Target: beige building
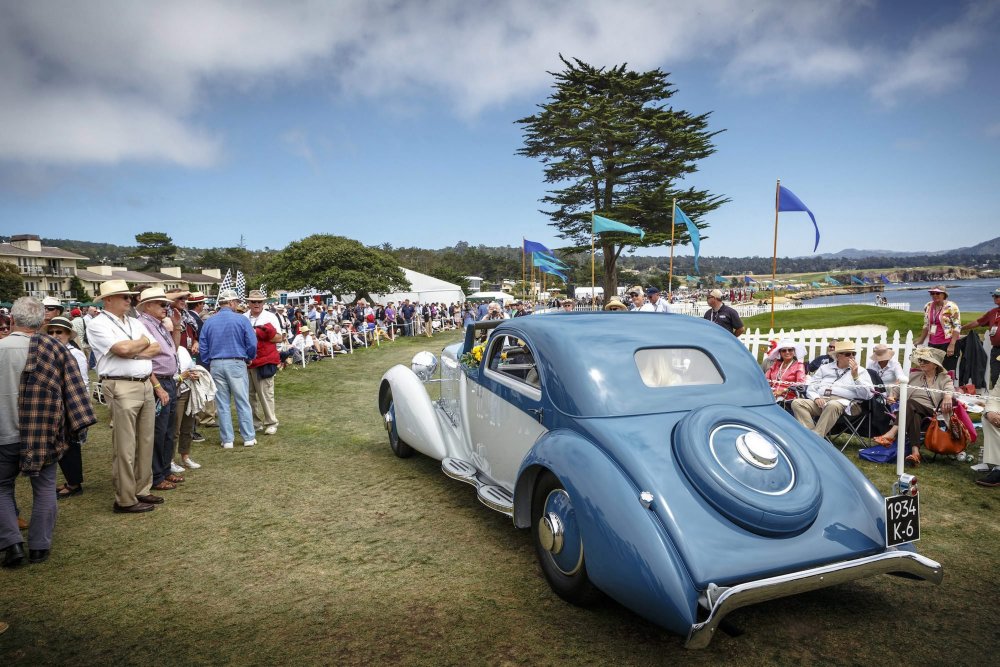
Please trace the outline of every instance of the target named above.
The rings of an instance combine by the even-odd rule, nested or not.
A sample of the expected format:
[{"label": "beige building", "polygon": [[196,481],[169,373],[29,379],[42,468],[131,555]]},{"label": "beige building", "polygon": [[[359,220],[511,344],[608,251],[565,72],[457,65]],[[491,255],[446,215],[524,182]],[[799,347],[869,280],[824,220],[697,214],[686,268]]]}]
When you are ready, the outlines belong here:
[{"label": "beige building", "polygon": [[164,267],[158,272],[145,271],[141,272],[129,270],[125,267],[117,266],[97,265],[78,270],[77,274],[87,290],[92,295],[98,293],[100,283],[113,279],[124,279],[131,285],[147,284],[156,287],[162,287],[168,291],[175,288],[188,289],[188,285],[192,285],[195,291],[200,291],[208,295],[214,294],[217,286],[222,282],[219,269],[205,269],[200,273],[183,273],[179,267]]},{"label": "beige building", "polygon": [[70,280],[75,276],[79,278],[87,292],[92,296],[99,293],[99,287],[102,282],[113,279],[123,279],[133,286],[143,284],[161,287],[167,290],[175,288],[187,289],[190,284],[194,290],[213,296],[222,280],[219,269],[204,269],[199,273],[183,273],[180,267],[164,267],[158,272],[144,272],[130,271],[126,267],[101,265],[89,266],[85,269],[76,269],[77,261],[90,258],[58,248],[42,245],[39,236],[25,234],[12,236],[10,243],[0,243],[0,260],[16,265],[24,279],[24,290],[27,295],[39,298],[51,296],[66,300],[71,299]]},{"label": "beige building", "polygon": [[89,258],[56,247],[42,246],[39,236],[26,234],[12,236],[10,243],[0,243],[0,260],[17,266],[23,278],[25,293],[30,296],[41,298],[52,296],[62,299],[71,299],[70,280],[76,273],[76,261]]}]

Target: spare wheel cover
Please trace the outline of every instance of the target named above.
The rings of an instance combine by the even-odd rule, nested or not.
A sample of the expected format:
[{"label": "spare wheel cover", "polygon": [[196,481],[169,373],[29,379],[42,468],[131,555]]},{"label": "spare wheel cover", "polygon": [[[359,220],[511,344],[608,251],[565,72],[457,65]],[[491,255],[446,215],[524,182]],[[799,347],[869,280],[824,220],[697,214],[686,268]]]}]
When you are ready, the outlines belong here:
[{"label": "spare wheel cover", "polygon": [[729,520],[747,530],[764,536],[781,536],[799,533],[809,527],[816,518],[822,499],[822,491],[818,472],[810,459],[799,448],[816,446],[813,438],[784,436],[790,429],[746,408],[711,404],[691,412],[678,423],[673,432],[673,450],[684,473],[703,498]]}]

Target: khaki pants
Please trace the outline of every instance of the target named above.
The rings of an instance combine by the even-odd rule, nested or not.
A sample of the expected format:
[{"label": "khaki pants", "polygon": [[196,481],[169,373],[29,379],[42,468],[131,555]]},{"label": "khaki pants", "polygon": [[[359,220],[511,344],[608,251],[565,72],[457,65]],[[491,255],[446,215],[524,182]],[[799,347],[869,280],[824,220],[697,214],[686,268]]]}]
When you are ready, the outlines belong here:
[{"label": "khaki pants", "polygon": [[152,459],[154,444],[155,414],[155,400],[151,383],[107,379],[103,381],[103,392],[110,409],[113,423],[112,434],[113,455],[112,462],[112,479],[115,490],[115,501],[119,506],[126,507],[138,503],[136,495],[149,495],[152,483]]},{"label": "khaki pants", "polygon": [[[791,404],[792,413],[801,424],[821,437],[825,437],[833,427],[845,410],[845,406],[837,400],[830,400],[821,408],[817,406],[814,399],[807,399],[799,398],[793,400]],[[855,403],[851,403],[850,415],[856,415],[859,411],[859,406]]]},{"label": "khaki pants", "polygon": [[249,368],[248,372],[250,380],[250,400],[255,428],[265,428],[279,425],[275,413],[274,386],[274,376],[264,379],[258,378],[257,368]]}]

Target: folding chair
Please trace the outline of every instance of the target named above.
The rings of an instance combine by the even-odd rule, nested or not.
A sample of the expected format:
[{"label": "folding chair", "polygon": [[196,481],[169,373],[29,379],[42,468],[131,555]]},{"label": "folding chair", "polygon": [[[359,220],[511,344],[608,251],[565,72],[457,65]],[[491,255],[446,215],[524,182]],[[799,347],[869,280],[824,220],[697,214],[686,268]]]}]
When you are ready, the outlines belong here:
[{"label": "folding chair", "polygon": [[875,371],[867,369],[870,378],[875,389],[874,395],[868,400],[857,402],[861,409],[857,415],[850,415],[846,412],[840,417],[828,435],[831,442],[833,436],[847,434],[847,439],[839,449],[842,453],[853,440],[869,439],[887,431],[891,423],[891,418],[885,394],[885,387],[881,384],[881,379]]}]

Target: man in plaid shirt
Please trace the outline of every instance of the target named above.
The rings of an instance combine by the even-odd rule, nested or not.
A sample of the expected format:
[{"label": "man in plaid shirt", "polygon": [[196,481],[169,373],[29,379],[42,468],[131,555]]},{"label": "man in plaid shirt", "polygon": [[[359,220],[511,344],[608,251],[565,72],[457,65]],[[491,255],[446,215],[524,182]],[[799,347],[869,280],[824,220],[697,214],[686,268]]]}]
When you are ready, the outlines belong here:
[{"label": "man in plaid shirt", "polygon": [[28,476],[32,482],[33,498],[31,522],[28,538],[28,560],[33,563],[43,563],[49,556],[56,515],[56,463],[69,446],[65,437],[97,422],[79,368],[63,344],[49,336],[35,331],[43,323],[44,311],[41,302],[30,297],[22,297],[13,304],[11,334],[0,342],[0,563],[7,568],[23,564],[25,557],[14,502],[14,485],[18,472]]}]

